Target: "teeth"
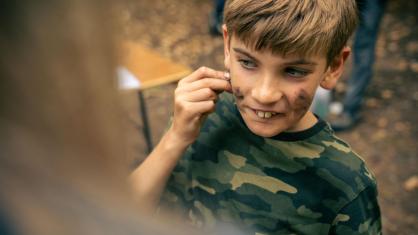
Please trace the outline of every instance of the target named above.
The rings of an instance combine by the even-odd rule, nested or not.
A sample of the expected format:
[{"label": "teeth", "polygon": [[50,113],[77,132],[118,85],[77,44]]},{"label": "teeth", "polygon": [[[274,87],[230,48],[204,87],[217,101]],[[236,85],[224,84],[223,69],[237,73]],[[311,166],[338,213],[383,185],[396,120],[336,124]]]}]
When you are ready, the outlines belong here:
[{"label": "teeth", "polygon": [[273,112],[272,112],[256,111],[256,113],[259,118],[263,118],[267,119],[272,117],[273,116],[277,114]]}]

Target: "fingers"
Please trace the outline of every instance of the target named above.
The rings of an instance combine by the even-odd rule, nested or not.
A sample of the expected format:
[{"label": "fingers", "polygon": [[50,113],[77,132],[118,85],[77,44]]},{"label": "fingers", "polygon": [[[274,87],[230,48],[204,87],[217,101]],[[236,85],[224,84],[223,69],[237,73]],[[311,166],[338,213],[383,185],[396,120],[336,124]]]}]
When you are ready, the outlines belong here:
[{"label": "fingers", "polygon": [[207,100],[216,100],[219,93],[225,91],[231,92],[232,89],[229,80],[229,74],[224,72],[218,71],[206,67],[202,67],[190,75],[179,82],[178,86],[175,91],[175,95],[176,99],[191,102],[195,102]]},{"label": "fingers", "polygon": [[189,109],[193,110],[193,111],[201,114],[205,114],[213,112],[215,108],[215,102],[211,100],[207,100],[209,101],[193,102],[188,103]]},{"label": "fingers", "polygon": [[231,91],[232,89],[229,81],[229,77],[223,72],[204,67],[202,67],[180,81],[175,91],[174,110],[173,131],[177,132],[177,135],[182,137],[186,142],[191,143],[198,137],[200,127],[207,115],[215,110],[215,103],[219,93],[223,91]]},{"label": "fingers", "polygon": [[201,88],[203,89],[196,90],[191,92],[185,93],[181,95],[180,99],[182,99],[189,102],[196,102],[210,100],[214,100],[214,102],[217,98],[217,95],[212,89],[208,88]]},{"label": "fingers", "polygon": [[200,119],[203,114],[207,114],[213,112],[215,108],[215,102],[212,100],[204,100],[206,101],[192,102],[180,102],[176,104],[176,109],[175,111],[180,114],[181,112],[183,117],[184,118],[189,121],[195,118]]},{"label": "fingers", "polygon": [[232,89],[230,83],[226,80],[214,78],[204,78],[199,80],[198,80],[191,83],[185,84],[181,87],[182,90],[187,91],[192,91],[199,90],[203,88],[209,88],[215,91],[229,91]]},{"label": "fingers", "polygon": [[226,80],[225,75],[225,73],[220,71],[217,71],[207,67],[201,67],[188,76],[186,78],[182,79],[182,82],[187,83],[188,83],[199,80],[203,78],[214,78]]}]

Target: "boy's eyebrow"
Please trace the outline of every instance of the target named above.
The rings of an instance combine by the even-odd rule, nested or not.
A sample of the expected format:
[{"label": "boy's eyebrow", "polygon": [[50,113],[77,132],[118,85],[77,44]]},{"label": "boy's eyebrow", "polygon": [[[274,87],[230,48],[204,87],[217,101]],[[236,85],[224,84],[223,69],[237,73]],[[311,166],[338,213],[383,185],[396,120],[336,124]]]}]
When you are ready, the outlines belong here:
[{"label": "boy's eyebrow", "polygon": [[[286,62],[283,64],[284,66],[297,65],[307,65],[316,66],[317,64],[316,62],[304,59],[305,58],[299,58],[292,61]],[[257,62],[258,62],[258,60],[248,52],[243,49],[239,48],[233,48],[234,51],[238,53],[242,54]]]},{"label": "boy's eyebrow", "polygon": [[258,60],[253,56],[251,54],[240,48],[233,48],[234,51],[238,53],[242,54],[248,57],[256,62],[258,62]]},{"label": "boy's eyebrow", "polygon": [[318,64],[315,62],[311,61],[301,58],[302,59],[297,59],[293,61],[290,61],[283,64],[287,66],[292,65],[310,65],[315,66]]}]

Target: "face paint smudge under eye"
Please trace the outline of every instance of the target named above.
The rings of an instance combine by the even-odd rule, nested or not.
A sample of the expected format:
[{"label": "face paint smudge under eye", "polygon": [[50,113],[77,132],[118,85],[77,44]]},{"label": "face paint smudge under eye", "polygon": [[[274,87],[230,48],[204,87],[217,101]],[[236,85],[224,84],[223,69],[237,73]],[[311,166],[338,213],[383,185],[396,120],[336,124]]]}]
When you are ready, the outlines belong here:
[{"label": "face paint smudge under eye", "polygon": [[312,97],[310,97],[306,91],[302,90],[297,94],[297,96],[294,108],[298,115],[304,115],[306,112],[310,107],[312,101]]}]

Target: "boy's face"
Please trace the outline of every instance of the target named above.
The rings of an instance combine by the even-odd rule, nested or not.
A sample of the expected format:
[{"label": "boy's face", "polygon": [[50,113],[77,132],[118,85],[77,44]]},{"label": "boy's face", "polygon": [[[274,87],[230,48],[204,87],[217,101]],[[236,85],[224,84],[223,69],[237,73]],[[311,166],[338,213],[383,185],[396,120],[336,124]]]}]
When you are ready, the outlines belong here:
[{"label": "boy's face", "polygon": [[247,47],[233,36],[229,45],[227,33],[225,29],[224,33],[225,45],[225,66],[230,70],[233,93],[236,99],[236,104],[240,112],[243,119],[248,127],[254,134],[265,137],[270,137],[285,131],[290,132],[298,131],[306,129],[312,126],[316,123],[316,119],[309,109],[317,87],[321,84],[325,89],[330,89],[335,86],[336,81],[341,74],[331,69],[327,68],[325,56],[300,57],[291,55],[284,57],[273,54],[269,51],[262,52],[253,50]]}]

